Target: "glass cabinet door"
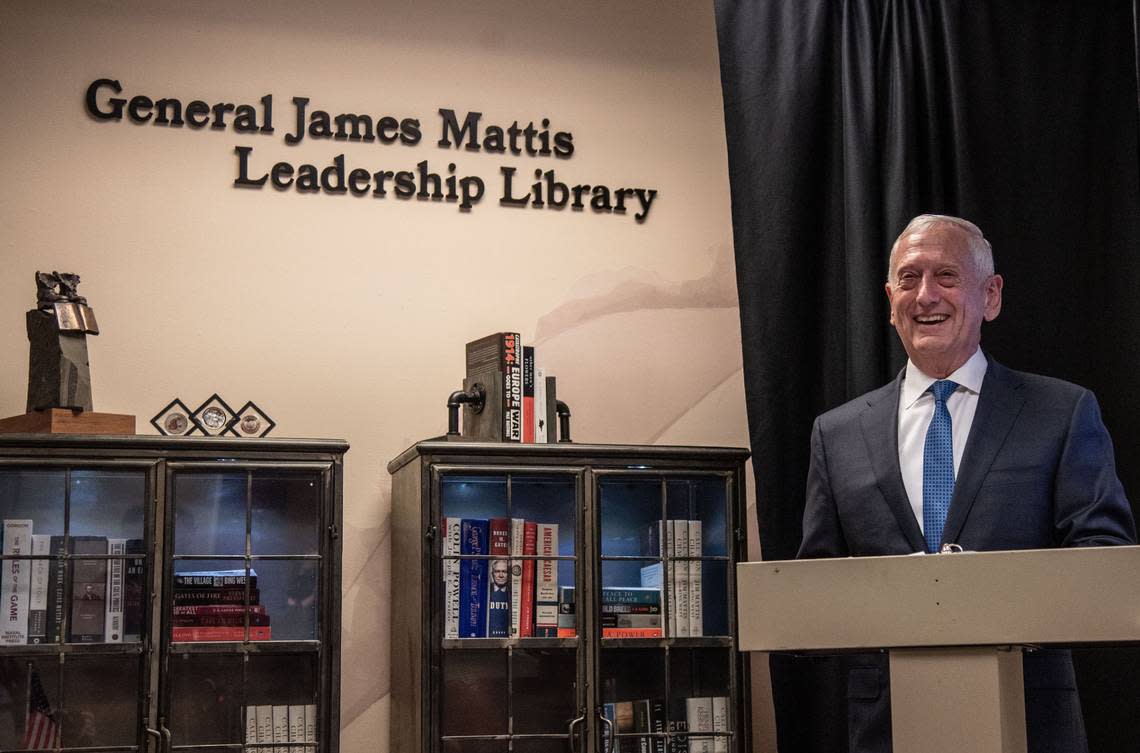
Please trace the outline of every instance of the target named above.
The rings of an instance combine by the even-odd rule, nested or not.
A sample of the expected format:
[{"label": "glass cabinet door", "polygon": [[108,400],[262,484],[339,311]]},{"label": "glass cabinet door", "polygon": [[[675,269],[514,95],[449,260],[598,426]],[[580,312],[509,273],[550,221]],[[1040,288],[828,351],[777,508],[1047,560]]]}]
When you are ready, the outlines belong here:
[{"label": "glass cabinet door", "polygon": [[206,751],[210,745],[230,745],[237,749],[244,743],[289,743],[278,748],[298,752],[316,749],[321,732],[320,681],[325,648],[319,616],[323,588],[328,577],[322,533],[328,526],[328,467],[225,467],[187,464],[173,467],[168,483],[168,585],[163,625],[169,683],[164,693],[165,723],[174,751]]},{"label": "glass cabinet door", "polygon": [[47,464],[7,463],[0,465],[0,514],[3,542],[0,576],[4,608],[0,622],[0,751],[33,748],[106,748],[137,751],[143,743],[146,718],[140,698],[148,676],[144,648],[149,611],[150,552],[143,542],[150,540],[153,463]]},{"label": "glass cabinet door", "polygon": [[579,575],[581,528],[580,475],[570,472],[436,470],[433,487],[434,511],[440,522],[433,556],[437,564],[433,581],[433,645],[439,647],[437,670],[438,749],[444,753],[535,753],[567,750],[572,726],[581,715],[583,662],[579,648],[580,615],[575,612],[573,596]]},{"label": "glass cabinet door", "polygon": [[685,750],[694,753],[727,753],[734,750],[732,698],[736,697],[736,655],[733,645],[732,522],[731,476],[724,474],[694,474],[599,472],[597,485],[600,588],[594,599],[601,650],[598,662],[601,715],[597,743],[599,750],[660,751]]}]

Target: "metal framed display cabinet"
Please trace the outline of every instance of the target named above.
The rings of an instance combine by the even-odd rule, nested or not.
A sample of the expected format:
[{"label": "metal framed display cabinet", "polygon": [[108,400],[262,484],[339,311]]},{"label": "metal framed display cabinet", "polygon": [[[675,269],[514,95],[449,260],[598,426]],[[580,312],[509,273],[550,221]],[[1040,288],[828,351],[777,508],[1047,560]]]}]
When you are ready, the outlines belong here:
[{"label": "metal framed display cabinet", "polygon": [[403,753],[676,753],[745,753],[750,750],[747,663],[737,649],[734,565],[745,557],[743,465],[749,454],[742,449],[611,445],[487,443],[432,440],[415,444],[387,466],[393,477],[393,573],[391,750]]},{"label": "metal framed display cabinet", "polygon": [[0,436],[0,518],[4,520],[3,601],[23,606],[5,614],[0,633],[0,751],[34,748],[152,753],[236,753],[287,749],[296,753],[338,753],[342,459],[348,445],[341,441],[16,434]]}]

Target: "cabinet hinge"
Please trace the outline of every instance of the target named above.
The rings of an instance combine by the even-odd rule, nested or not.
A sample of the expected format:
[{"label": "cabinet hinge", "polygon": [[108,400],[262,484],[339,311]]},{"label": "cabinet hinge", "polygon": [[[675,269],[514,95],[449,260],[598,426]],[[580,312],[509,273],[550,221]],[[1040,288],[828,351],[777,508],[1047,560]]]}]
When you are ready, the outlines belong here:
[{"label": "cabinet hinge", "polygon": [[436,532],[436,526],[429,526],[426,530],[424,536],[425,540],[430,542],[434,539]]},{"label": "cabinet hinge", "polygon": [[332,524],[328,526],[328,531],[330,539],[335,540],[339,539],[339,530],[336,524]]}]

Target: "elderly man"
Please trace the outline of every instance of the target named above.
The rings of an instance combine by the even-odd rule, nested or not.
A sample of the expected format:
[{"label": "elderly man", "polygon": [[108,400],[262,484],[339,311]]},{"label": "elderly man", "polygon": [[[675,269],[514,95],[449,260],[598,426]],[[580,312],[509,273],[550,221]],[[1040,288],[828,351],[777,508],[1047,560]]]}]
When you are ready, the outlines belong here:
[{"label": "elderly man", "polygon": [[[993,320],[1001,311],[1003,279],[995,273],[990,245],[975,224],[955,217],[923,214],[910,222],[892,247],[887,291],[891,320],[910,359],[893,382],[820,416],[814,424],[800,558],[939,552],[944,544],[958,544],[968,551],[1129,544],[1136,539],[1130,506],[1115,472],[1112,445],[1093,394],[1083,388],[1055,379],[1011,371],[980,350],[981,322]],[[1070,653],[1049,649],[1024,655],[1028,751],[1083,751],[1087,749]],[[885,654],[852,657],[848,661],[848,728],[851,752],[890,751],[889,684]]]}]

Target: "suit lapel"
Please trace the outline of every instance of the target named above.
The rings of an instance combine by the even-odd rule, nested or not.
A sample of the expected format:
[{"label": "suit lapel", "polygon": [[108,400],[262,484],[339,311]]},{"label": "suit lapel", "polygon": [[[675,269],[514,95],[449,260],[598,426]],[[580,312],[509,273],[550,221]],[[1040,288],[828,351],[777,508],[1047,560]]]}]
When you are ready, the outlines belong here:
[{"label": "suit lapel", "polygon": [[898,423],[897,414],[899,393],[905,368],[887,388],[878,390],[868,398],[868,406],[860,416],[863,436],[877,483],[906,540],[914,551],[924,551],[925,543],[905,489],[899,466],[898,451]]},{"label": "suit lapel", "polygon": [[960,465],[960,473],[956,482],[943,533],[943,542],[957,542],[982,484],[1022,408],[1025,398],[1020,391],[1021,383],[1014,374],[991,358],[984,378],[974,419]]}]

